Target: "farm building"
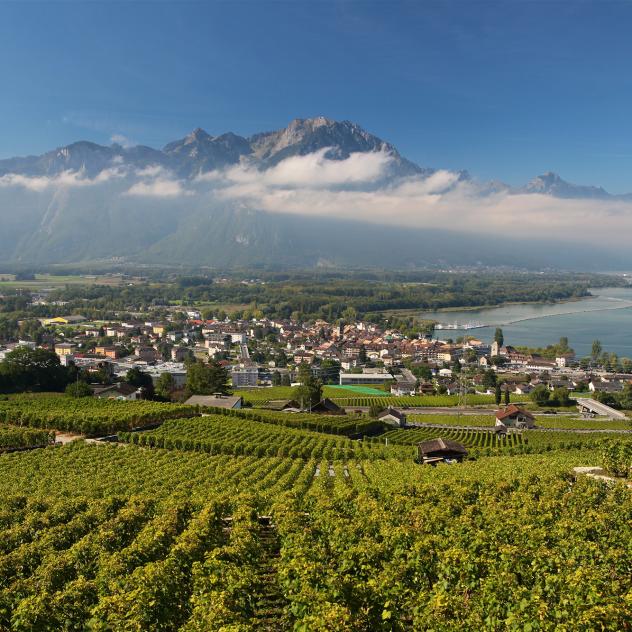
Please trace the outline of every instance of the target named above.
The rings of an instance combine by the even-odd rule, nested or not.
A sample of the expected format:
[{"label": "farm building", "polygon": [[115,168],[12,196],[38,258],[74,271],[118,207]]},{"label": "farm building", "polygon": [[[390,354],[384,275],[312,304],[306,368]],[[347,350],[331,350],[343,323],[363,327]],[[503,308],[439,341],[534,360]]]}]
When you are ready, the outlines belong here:
[{"label": "farm building", "polygon": [[511,404],[504,409],[496,411],[496,426],[503,426],[507,428],[517,428],[522,429],[535,427],[535,417],[528,411],[520,408],[513,404]]},{"label": "farm building", "polygon": [[345,410],[339,406],[329,398],[323,398],[319,403],[314,405],[310,408],[310,412],[314,413],[334,415],[342,415],[346,414]]},{"label": "farm building", "polygon": [[284,400],[271,400],[266,403],[263,407],[270,410],[279,411],[289,411],[300,410],[300,403],[295,400],[286,399]]},{"label": "farm building", "polygon": [[241,397],[237,396],[230,396],[219,394],[213,395],[193,395],[186,400],[185,404],[190,405],[198,405],[204,407],[214,407],[232,409],[237,409],[242,408],[243,401]]},{"label": "farm building", "polygon": [[405,427],[407,418],[406,414],[392,407],[388,407],[378,415],[378,420],[393,426],[401,427]]},{"label": "farm building", "polygon": [[455,441],[441,438],[434,438],[418,444],[418,462],[433,465],[442,462],[453,462],[451,461],[461,462],[468,454],[466,448],[461,444]]}]

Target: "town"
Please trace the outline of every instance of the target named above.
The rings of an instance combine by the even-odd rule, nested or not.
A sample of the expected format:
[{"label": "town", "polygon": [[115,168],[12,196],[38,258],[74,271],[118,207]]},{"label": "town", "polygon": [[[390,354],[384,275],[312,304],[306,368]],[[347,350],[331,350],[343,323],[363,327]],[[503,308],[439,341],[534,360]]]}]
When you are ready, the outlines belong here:
[{"label": "town", "polygon": [[[39,319],[38,341],[19,339],[0,343],[0,362],[19,349],[43,349],[55,354],[62,366],[75,368],[74,379],[88,385],[94,397],[130,400],[159,397],[164,401],[184,401],[187,397],[222,392],[296,386],[300,384],[301,370],[325,385],[337,385],[343,389],[361,386],[397,397],[433,395],[456,396],[464,407],[469,395],[495,395],[496,403],[509,402],[510,395],[533,399],[542,405],[567,405],[573,393],[589,394],[602,403],[621,408],[621,398],[628,395],[632,381],[632,362],[605,354],[596,340],[591,358],[576,358],[565,337],[546,350],[546,357],[505,344],[502,329],[497,329],[495,339],[490,345],[469,335],[452,341],[441,331],[407,335],[393,328],[350,318],[329,322],[321,319],[299,322],[289,319],[271,319],[255,316],[249,319],[203,319],[199,310],[172,306],[166,318],[158,320],[136,317],[106,321],[90,321],[79,313]],[[196,384],[186,377],[191,366],[212,364],[223,370],[224,379],[218,384]]]}]

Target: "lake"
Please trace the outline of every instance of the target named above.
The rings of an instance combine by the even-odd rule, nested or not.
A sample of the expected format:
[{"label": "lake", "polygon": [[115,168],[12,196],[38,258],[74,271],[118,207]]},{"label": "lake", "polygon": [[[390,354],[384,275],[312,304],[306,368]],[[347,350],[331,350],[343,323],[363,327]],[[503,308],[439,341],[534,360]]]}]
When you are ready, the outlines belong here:
[{"label": "lake", "polygon": [[[632,288],[599,288],[590,290],[593,296],[577,301],[551,304],[533,303],[508,305],[484,309],[425,312],[421,313],[421,318],[436,320],[445,325],[457,325],[457,329],[436,330],[435,335],[439,339],[454,338],[468,334],[491,344],[496,327],[503,327],[505,345],[540,347],[557,342],[561,336],[567,336],[578,357],[590,355],[593,340],[600,339],[604,351],[617,353],[621,357],[632,357]],[[466,325],[483,325],[466,329]]]}]

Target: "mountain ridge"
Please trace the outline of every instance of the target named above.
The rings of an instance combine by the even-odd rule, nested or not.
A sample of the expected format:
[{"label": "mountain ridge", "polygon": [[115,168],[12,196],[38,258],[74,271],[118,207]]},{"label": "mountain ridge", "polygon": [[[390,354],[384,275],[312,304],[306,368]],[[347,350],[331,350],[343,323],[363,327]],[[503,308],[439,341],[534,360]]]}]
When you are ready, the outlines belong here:
[{"label": "mountain ridge", "polygon": [[[182,138],[169,142],[159,149],[140,144],[125,148],[117,143],[103,145],[87,140],[79,140],[38,155],[17,156],[0,160],[0,177],[11,174],[35,177],[58,175],[65,171],[82,171],[88,176],[93,177],[105,169],[119,164],[142,168],[154,165],[172,170],[178,177],[191,178],[202,173],[236,165],[244,160],[260,169],[272,167],[289,157],[304,155],[326,149],[324,157],[331,160],[344,160],[354,153],[385,151],[392,159],[393,165],[388,175],[396,177],[429,176],[437,171],[435,167],[420,166],[402,156],[392,144],[368,132],[358,124],[348,120],[338,121],[322,116],[310,118],[295,118],[285,128],[256,133],[246,137],[230,131],[214,136],[199,126]],[[503,190],[514,193],[551,195],[555,197],[571,199],[632,200],[632,193],[612,194],[600,186],[575,184],[565,180],[553,171],[545,171],[522,186],[514,187],[498,181],[485,182],[483,187],[491,191]],[[460,179],[471,179],[466,169],[458,172]]]}]

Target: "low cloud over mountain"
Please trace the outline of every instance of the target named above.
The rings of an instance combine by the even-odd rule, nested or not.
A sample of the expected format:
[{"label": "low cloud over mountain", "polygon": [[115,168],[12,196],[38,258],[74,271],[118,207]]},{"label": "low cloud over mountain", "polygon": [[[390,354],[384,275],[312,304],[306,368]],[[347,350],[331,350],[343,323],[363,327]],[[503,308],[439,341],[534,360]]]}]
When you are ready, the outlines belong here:
[{"label": "low cloud over mountain", "polygon": [[[0,208],[2,261],[64,262],[116,257],[137,261],[226,265],[261,263],[303,265],[323,263],[361,265],[424,265],[435,262],[578,266],[568,248],[591,250],[595,267],[627,265],[626,242],[632,228],[632,196],[612,196],[599,187],[575,186],[548,172],[520,188],[473,181],[466,173],[421,167],[403,158],[394,147],[352,123],[319,118],[293,121],[287,128],[246,138],[230,133],[214,137],[200,129],[160,150],[116,143],[108,147],[83,141],[40,155],[0,161]],[[340,239],[343,227],[348,240]]]}]

